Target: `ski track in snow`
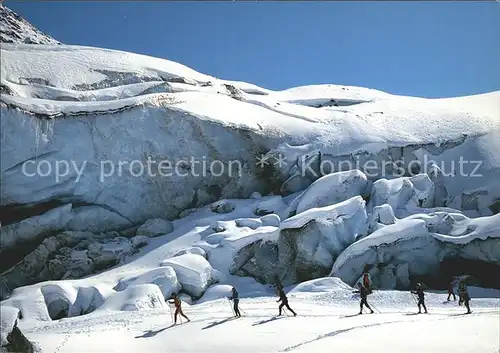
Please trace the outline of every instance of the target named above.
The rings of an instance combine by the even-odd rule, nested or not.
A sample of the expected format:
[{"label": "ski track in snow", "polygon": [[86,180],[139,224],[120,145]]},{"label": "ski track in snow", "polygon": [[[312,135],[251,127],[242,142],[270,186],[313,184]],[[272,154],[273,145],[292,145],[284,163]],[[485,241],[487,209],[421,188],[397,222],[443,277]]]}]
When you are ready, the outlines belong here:
[{"label": "ski track in snow", "polygon": [[[388,307],[377,305],[382,313],[355,315],[359,307],[357,300],[351,299],[350,305],[333,306],[326,300],[311,303],[311,297],[291,298],[289,303],[299,316],[277,316],[278,305],[273,298],[242,298],[239,303],[244,314],[241,318],[227,317],[232,314],[227,301],[219,300],[185,307],[184,312],[192,321],[188,323],[184,318],[182,324],[172,325],[169,309],[158,311],[124,312],[108,312],[98,315],[93,314],[42,323],[25,330],[28,337],[41,347],[43,352],[72,353],[85,352],[161,352],[178,353],[196,352],[211,353],[238,352],[321,352],[326,350],[314,348],[318,344],[344,352],[343,346],[350,352],[361,341],[346,337],[359,331],[363,333],[377,335],[378,330],[388,327],[395,327],[394,335],[407,335],[415,330],[432,328],[432,337],[426,336],[424,341],[409,341],[399,352],[427,351],[426,344],[431,340],[439,340],[441,334],[447,335],[449,331],[441,330],[441,322],[461,329],[465,327],[472,332],[447,343],[451,352],[474,352],[470,347],[478,348],[477,352],[483,352],[482,346],[495,347],[499,331],[500,307],[497,299],[474,300],[473,313],[465,316],[463,305],[429,307],[429,314],[416,315],[414,306],[401,305]],[[367,350],[371,352],[387,352],[387,346],[394,337],[385,336],[358,351]],[[470,346],[464,348],[463,339],[471,340]],[[397,325],[402,325],[404,332],[398,332]],[[393,292],[385,292],[386,296],[394,296]],[[341,345],[337,346],[338,339]]]}]

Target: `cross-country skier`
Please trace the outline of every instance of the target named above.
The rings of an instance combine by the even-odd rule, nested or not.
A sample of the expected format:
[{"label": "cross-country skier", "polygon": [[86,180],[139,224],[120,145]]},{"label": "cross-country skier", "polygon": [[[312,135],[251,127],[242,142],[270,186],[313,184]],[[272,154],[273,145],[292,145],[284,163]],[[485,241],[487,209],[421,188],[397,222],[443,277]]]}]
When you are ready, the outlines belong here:
[{"label": "cross-country skier", "polygon": [[370,294],[367,288],[361,283],[359,285],[359,290],[353,292],[358,293],[359,293],[361,298],[360,305],[360,310],[359,314],[361,315],[363,310],[363,305],[367,307],[370,311],[370,313],[374,313],[374,312],[368,304],[367,301],[367,296]]},{"label": "cross-country skier", "polygon": [[460,286],[459,296],[462,301],[467,309],[467,314],[470,314],[471,312],[469,303],[470,301],[470,297],[466,286],[463,282],[461,288]]},{"label": "cross-country skier", "polygon": [[459,299],[458,304],[461,306],[464,301],[462,297],[462,294],[464,290],[465,284],[463,280],[461,280],[458,285],[458,291]]},{"label": "cross-country skier", "polygon": [[171,297],[172,301],[168,300],[169,304],[174,304],[176,308],[174,316],[174,325],[175,325],[177,321],[177,317],[179,314],[183,317],[189,322],[190,320],[183,312],[181,306],[181,301],[175,293],[173,293]]},{"label": "cross-country skier", "polygon": [[427,312],[427,310],[425,304],[425,296],[421,283],[417,283],[417,286],[416,291],[411,291],[412,294],[416,294],[418,297],[418,303],[417,303],[419,311],[419,315],[421,312],[421,305],[424,309],[426,314]]},{"label": "cross-country skier", "polygon": [[453,281],[450,281],[448,284],[448,296],[447,301],[450,301],[451,296],[453,296],[453,301],[457,300],[456,299],[456,297],[454,291],[453,285]]},{"label": "cross-country skier", "polygon": [[281,300],[281,303],[279,307],[279,316],[283,315],[282,314],[282,308],[285,306],[289,311],[293,313],[294,317],[298,315],[292,310],[288,304],[288,300],[285,293],[281,287],[279,287],[278,290],[278,294],[280,298],[277,302],[280,302]]},{"label": "cross-country skier", "polygon": [[235,316],[237,317],[241,317],[241,315],[238,307],[239,301],[239,294],[234,286],[233,288],[232,286],[232,296],[227,299],[232,300],[233,300],[234,310]]},{"label": "cross-country skier", "polygon": [[359,286],[360,284],[364,286],[367,291],[368,289],[368,294],[371,294],[372,292],[372,285],[371,276],[369,272],[369,266],[367,265],[365,265],[363,271],[363,273],[359,280],[357,282],[355,286]]}]

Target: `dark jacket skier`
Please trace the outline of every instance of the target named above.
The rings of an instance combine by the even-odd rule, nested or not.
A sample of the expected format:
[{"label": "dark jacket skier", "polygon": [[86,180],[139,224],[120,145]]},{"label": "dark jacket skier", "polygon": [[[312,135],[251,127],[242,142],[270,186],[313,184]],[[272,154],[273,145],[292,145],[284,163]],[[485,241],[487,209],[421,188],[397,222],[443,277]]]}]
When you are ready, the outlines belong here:
[{"label": "dark jacket skier", "polygon": [[362,314],[363,309],[363,305],[367,307],[370,311],[370,313],[374,313],[374,312],[368,304],[367,301],[367,297],[370,293],[370,291],[362,284],[359,285],[359,290],[355,291],[355,293],[359,293],[361,298],[360,305],[360,310],[359,314]]},{"label": "dark jacket skier", "polygon": [[415,291],[411,291],[412,294],[416,294],[418,297],[418,301],[417,306],[418,304],[419,313],[421,313],[421,306],[424,308],[425,312],[426,313],[427,313],[427,309],[425,305],[425,296],[421,283],[417,283],[417,287]]},{"label": "dark jacket skier", "polygon": [[239,303],[239,294],[234,286],[232,289],[232,296],[227,299],[232,300],[233,300],[233,306],[234,312],[236,317],[241,317],[241,315],[238,307]]},{"label": "dark jacket skier", "polygon": [[181,301],[175,293],[173,293],[171,297],[172,301],[169,300],[168,303],[170,304],[174,304],[176,309],[175,311],[174,318],[174,324],[176,324],[178,314],[179,315],[180,315],[185,318],[186,318],[189,323],[190,319],[183,313],[181,305]]},{"label": "dark jacket skier", "polygon": [[448,296],[447,301],[450,301],[451,296],[453,296],[453,301],[457,300],[456,299],[456,297],[454,291],[453,285],[453,281],[450,281],[448,284]]},{"label": "dark jacket skier", "polygon": [[282,288],[278,288],[278,294],[280,299],[276,302],[280,302],[281,300],[281,303],[279,307],[279,316],[283,315],[282,314],[282,309],[284,306],[295,316],[297,315],[290,307],[288,304],[288,298],[287,298],[285,293]]},{"label": "dark jacket skier", "polygon": [[465,284],[464,284],[460,287],[459,296],[461,300],[464,304],[467,309],[467,314],[470,314],[471,312],[469,303],[470,301],[470,297],[467,288]]}]

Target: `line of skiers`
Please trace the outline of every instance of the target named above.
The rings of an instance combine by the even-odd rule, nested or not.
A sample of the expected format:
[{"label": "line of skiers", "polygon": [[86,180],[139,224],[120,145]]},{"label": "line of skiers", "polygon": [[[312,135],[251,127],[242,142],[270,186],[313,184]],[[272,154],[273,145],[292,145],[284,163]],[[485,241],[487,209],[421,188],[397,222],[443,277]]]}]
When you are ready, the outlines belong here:
[{"label": "line of skiers", "polygon": [[[190,320],[182,311],[181,301],[177,295],[173,293],[167,302],[175,306],[175,312],[173,316],[174,322],[174,326],[177,322],[177,318],[179,315],[185,318],[189,322]],[[279,297],[277,302],[281,302],[278,308],[279,312],[278,316],[281,316],[283,307],[285,307],[295,316],[297,316],[296,312],[289,306],[288,299],[282,287],[277,287],[277,293]],[[235,317],[241,317],[241,313],[239,307],[239,294],[235,287],[232,287],[231,296],[226,298],[233,301],[233,310]]]},{"label": "line of skiers", "polygon": [[[369,305],[367,301],[367,296],[372,293],[371,277],[366,268],[360,280],[356,284],[360,289],[353,292],[359,293],[361,298],[360,305],[360,310],[359,314],[362,314],[363,306],[365,306],[370,310],[370,314],[374,312]],[[470,297],[466,285],[463,281],[459,281],[459,306],[463,303],[467,310],[466,314],[471,314],[470,305]],[[428,313],[425,303],[425,294],[421,283],[417,283],[416,289],[411,291],[412,294],[416,295],[418,299],[417,301],[418,313],[420,314],[423,307],[424,313]],[[454,300],[456,300],[455,294],[453,288],[453,280],[448,285],[448,297],[447,299],[449,302],[452,295]]]},{"label": "line of skiers", "polygon": [[[363,306],[370,310],[370,313],[374,313],[367,300],[368,295],[372,293],[372,286],[371,277],[369,273],[365,271],[360,280],[355,284],[359,289],[354,291],[354,293],[359,293],[361,298],[360,303],[360,310],[359,314],[363,314]],[[278,308],[278,315],[281,316],[283,308],[285,307],[295,316],[297,316],[296,312],[289,306],[288,299],[283,289],[281,286],[277,286],[277,294],[280,298],[276,301],[281,303]],[[471,314],[470,305],[470,297],[464,282],[459,282],[459,306],[463,303],[467,310],[467,314]],[[425,303],[425,294],[421,283],[417,283],[416,289],[411,291],[412,294],[416,295],[418,299],[417,304],[419,310],[418,313],[420,314],[423,307],[424,313],[428,313]],[[181,301],[176,294],[172,294],[172,296],[168,302],[175,306],[174,321],[175,325],[177,322],[177,318],[179,315],[187,319],[188,323],[191,320],[182,312]],[[239,307],[239,294],[235,287],[232,287],[231,296],[226,298],[233,301],[233,310],[235,317],[241,317],[241,313]],[[448,300],[449,302],[452,295],[455,302],[456,298],[453,289],[453,282],[450,282],[448,288]]]}]

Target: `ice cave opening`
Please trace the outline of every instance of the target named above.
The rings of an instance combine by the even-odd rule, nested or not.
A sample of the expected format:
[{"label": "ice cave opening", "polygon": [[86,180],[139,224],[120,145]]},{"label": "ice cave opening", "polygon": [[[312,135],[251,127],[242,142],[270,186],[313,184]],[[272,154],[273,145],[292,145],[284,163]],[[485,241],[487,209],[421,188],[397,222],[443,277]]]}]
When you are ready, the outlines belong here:
[{"label": "ice cave opening", "polygon": [[480,260],[468,259],[457,257],[444,258],[440,265],[439,270],[434,273],[411,278],[416,281],[421,281],[428,287],[434,289],[445,290],[450,282],[455,278],[466,277],[466,283],[471,286],[476,286],[486,288],[493,288],[500,289],[500,264],[496,264]]}]

